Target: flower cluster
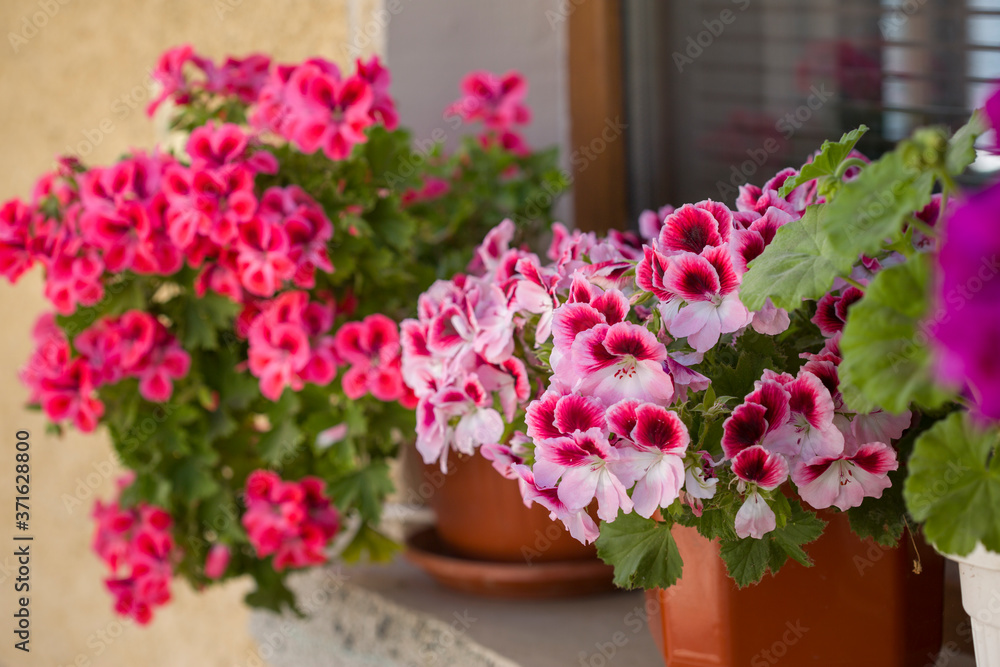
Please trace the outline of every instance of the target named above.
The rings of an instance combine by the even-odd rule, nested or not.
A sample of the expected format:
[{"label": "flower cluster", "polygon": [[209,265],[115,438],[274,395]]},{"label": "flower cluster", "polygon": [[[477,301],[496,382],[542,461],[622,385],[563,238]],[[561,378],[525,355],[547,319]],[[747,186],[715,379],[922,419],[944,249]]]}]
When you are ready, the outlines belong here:
[{"label": "flower cluster", "polygon": [[[0,204],[0,274],[13,284],[34,267],[42,266],[45,294],[55,312],[41,317],[34,329],[36,348],[22,374],[31,403],[41,408],[59,433],[67,423],[87,433],[105,424],[121,463],[139,473],[123,495],[136,510],[155,503],[182,549],[173,551],[171,568],[199,588],[225,576],[251,575],[259,587],[250,604],[292,600],[284,584],[289,568],[321,563],[342,511],[358,527],[344,553],[382,555],[381,506],[392,487],[389,462],[413,428],[417,395],[405,384],[399,321],[414,314],[419,295],[435,279],[468,264],[473,249],[496,219],[515,218],[527,229],[549,224],[555,188],[544,181],[557,165],[556,151],[532,152],[516,141],[517,152],[467,135],[456,152],[414,150],[390,93],[390,74],[377,57],[356,61],[350,72],[321,57],[284,65],[259,54],[213,62],[186,45],[164,52],[153,74],[163,90],[147,109],[151,116],[159,108],[177,140],[168,148],[133,150],[109,166],[91,166],[66,157],[38,180],[30,196]],[[524,78],[510,73],[496,95],[466,120],[486,122],[491,134],[528,121]],[[167,601],[153,589],[172,570],[150,566],[160,578],[115,584],[119,609],[148,619],[148,607]],[[249,503],[241,527],[217,533],[209,519],[238,505],[243,487]],[[528,398],[526,385],[481,371],[479,381],[516,401]],[[154,559],[164,555],[162,539],[136,536],[134,552]],[[101,506],[102,536],[117,517]],[[469,317],[491,327],[487,314],[472,311]],[[338,512],[323,491],[336,488]],[[278,469],[291,483],[261,471]],[[497,365],[517,371],[517,361]]]},{"label": "flower cluster", "polygon": [[260,380],[260,393],[272,400],[278,400],[285,388],[290,387],[295,391],[301,390],[307,381],[320,385],[328,384],[335,376],[339,362],[334,343],[334,337],[330,334],[336,310],[332,304],[310,301],[308,292],[294,290],[286,292],[272,300],[256,307],[260,311],[250,317],[247,334],[249,370]]},{"label": "flower cluster", "polygon": [[878,498],[891,483],[886,473],[898,469],[898,461],[891,442],[899,438],[910,424],[911,414],[891,415],[880,410],[870,414],[858,414],[845,408],[838,384],[837,367],[841,361],[836,338],[830,338],[821,354],[802,354],[808,360],[796,375],[767,371],[724,423],[721,443],[725,460],[730,461],[740,494],[745,492],[746,498],[736,517],[736,531],[739,536],[759,539],[776,528],[776,516],[759,491],[772,491],[791,477],[801,498],[813,508],[822,509],[834,506],[843,511],[860,506],[865,497]]},{"label": "flower cluster", "polygon": [[325,494],[325,482],[317,477],[306,477],[297,482],[285,481],[272,471],[257,470],[248,477],[245,492],[247,509],[241,521],[258,556],[262,558],[273,555],[273,566],[280,571],[287,567],[300,568],[327,562],[325,547],[340,529],[338,515]]},{"label": "flower cluster", "polygon": [[67,338],[50,313],[41,317],[33,330],[37,349],[22,372],[22,379],[29,388],[31,401],[40,404],[52,422],[71,420],[82,432],[93,431],[105,408],[95,391],[105,384],[114,384],[126,378],[137,378],[140,395],[148,401],[160,403],[168,401],[173,393],[173,382],[187,375],[190,365],[190,356],[161,322],[145,311],[131,310],[117,318],[103,317],[80,333],[74,342],[79,355],[72,357]]},{"label": "flower cluster", "polygon": [[[711,200],[642,213],[638,236],[613,231],[604,239],[555,226],[545,266],[529,251],[510,247],[511,229],[505,222],[488,234],[467,274],[436,284],[420,298],[420,319],[404,322],[404,377],[420,398],[417,446],[426,461],[443,461],[449,448],[470,454],[477,446],[501,474],[519,482],[526,503],[539,502],[580,541],[593,542],[600,532],[595,518],[610,524],[625,513],[648,519],[677,502],[699,518],[706,509],[728,512],[731,532],[740,538],[762,539],[788,517],[784,487],[814,509],[859,507],[865,497],[880,498],[899,462],[892,444],[910,426],[910,411],[859,413],[846,405],[839,386],[840,340],[849,311],[874,275],[898,261],[892,254],[876,259],[862,258],[856,271],[818,300],[812,322],[802,320],[794,336],[783,336],[786,355],[775,337],[791,327],[790,315],[767,300],[759,311],[749,310],[740,299],[740,287],[751,263],[769,248],[780,228],[795,224],[820,197],[816,180],[782,188],[799,174],[788,168],[761,186],[742,186],[734,209]],[[742,345],[764,340],[788,364],[759,370],[736,397],[716,397],[711,384],[721,374],[729,373]],[[796,344],[819,333],[827,338],[819,353],[805,352]],[[504,389],[521,385],[521,368],[527,370],[523,394]],[[843,180],[855,179],[859,170],[853,167]]]},{"label": "flower cluster", "polygon": [[355,74],[344,77],[335,63],[316,57],[297,65],[276,67],[260,91],[259,102],[249,121],[258,129],[269,130],[287,139],[307,154],[321,150],[330,160],[341,160],[348,156],[354,145],[367,141],[364,129],[378,122],[393,130],[398,125],[398,119],[394,103],[388,92],[390,74],[380,63],[376,55],[367,62],[357,61]]},{"label": "flower cluster", "polygon": [[144,625],[151,620],[154,607],[166,604],[171,598],[170,587],[173,571],[175,548],[171,532],[172,520],[169,514],[161,508],[142,503],[132,508],[122,508],[116,500],[106,504],[97,501],[93,514],[96,524],[93,549],[106,564],[111,574],[104,582],[115,599],[115,609],[117,613],[127,616]]},{"label": "flower cluster", "polygon": [[523,102],[528,90],[527,82],[519,72],[512,71],[500,76],[487,71],[475,71],[468,74],[461,83],[463,96],[446,109],[445,116],[456,116],[469,123],[481,121],[487,131],[479,137],[484,146],[498,144],[507,150],[520,154],[528,153],[529,149],[515,127],[529,123],[531,119],[530,109]]}]

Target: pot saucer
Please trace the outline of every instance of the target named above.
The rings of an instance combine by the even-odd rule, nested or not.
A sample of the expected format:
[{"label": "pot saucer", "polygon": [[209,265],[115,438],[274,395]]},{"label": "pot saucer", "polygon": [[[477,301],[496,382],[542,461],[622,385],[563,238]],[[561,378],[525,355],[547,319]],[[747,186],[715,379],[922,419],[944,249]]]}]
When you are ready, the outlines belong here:
[{"label": "pot saucer", "polygon": [[480,596],[513,599],[538,599],[570,597],[614,591],[613,568],[597,559],[531,563],[500,562],[469,559],[451,553],[441,542],[434,528],[426,528],[406,538],[405,557],[443,586],[455,590]]}]

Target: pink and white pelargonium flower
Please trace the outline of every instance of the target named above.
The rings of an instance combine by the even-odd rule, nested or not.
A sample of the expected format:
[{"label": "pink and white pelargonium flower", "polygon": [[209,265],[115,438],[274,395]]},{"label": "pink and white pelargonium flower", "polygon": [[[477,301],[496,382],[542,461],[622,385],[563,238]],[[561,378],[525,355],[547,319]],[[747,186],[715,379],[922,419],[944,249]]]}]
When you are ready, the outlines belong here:
[{"label": "pink and white pelargonium flower", "polygon": [[758,444],[739,452],[732,462],[733,472],[738,480],[738,491],[747,493],[746,499],[737,514],[735,524],[737,535],[742,538],[751,537],[759,539],[776,528],[776,517],[760,490],[771,491],[783,483],[788,477],[788,462],[780,455],[769,452]]},{"label": "pink and white pelargonium flower", "polygon": [[475,375],[470,375],[429,395],[421,397],[417,406],[416,446],[425,463],[439,461],[442,471],[446,471],[449,450],[453,448],[460,453],[472,455],[479,446],[499,442],[504,432],[504,419],[493,406],[492,394],[486,390]]},{"label": "pink and white pelargonium flower", "polygon": [[627,322],[620,322],[613,325],[599,324],[578,335],[571,348],[572,364],[559,379],[575,391],[594,396],[609,405],[628,398],[637,398],[663,406],[669,405],[674,395],[671,377],[664,368],[667,358],[665,346],[645,327]]},{"label": "pink and white pelargonium flower", "polygon": [[521,494],[526,506],[530,507],[534,503],[538,503],[550,511],[550,518],[554,520],[558,519],[563,523],[573,538],[583,543],[588,544],[594,542],[599,535],[599,529],[596,523],[585,509],[570,509],[560,498],[556,487],[542,487],[537,484],[532,470],[523,464],[514,464],[511,469],[518,480]]},{"label": "pink and white pelargonium flower", "polygon": [[584,509],[596,498],[598,505],[597,515],[604,521],[613,521],[620,511],[630,512],[633,508],[633,503],[627,492],[627,485],[613,472],[613,468],[628,461],[633,452],[612,446],[600,428],[592,428],[585,431],[575,431],[572,435],[544,440],[536,443],[534,473],[535,483],[542,488],[549,488],[558,485],[557,497],[571,511]]},{"label": "pink and white pelargonium flower", "polygon": [[[684,457],[690,438],[686,427],[677,414],[655,404],[645,403],[635,406],[633,401],[625,400],[609,408],[609,413],[620,411],[634,411],[634,425],[628,433],[617,433],[625,442],[619,448],[631,449],[628,456],[621,457],[618,463],[612,464],[612,468],[627,488],[635,484],[632,497],[635,512],[645,518],[650,518],[659,508],[668,506],[676,500],[685,481]],[[631,423],[631,416],[620,416],[608,417],[611,424]]]},{"label": "pink and white pelargonium flower", "polygon": [[674,301],[660,307],[668,330],[672,336],[686,338],[691,347],[700,352],[706,352],[717,344],[721,335],[738,331],[749,324],[753,317],[739,299],[737,290],[740,280],[728,247],[707,247],[701,254],[687,253],[669,258],[670,264],[663,278],[663,285],[668,292],[674,295]]},{"label": "pink and white pelargonium flower", "polygon": [[835,407],[833,398],[829,390],[817,376],[807,371],[800,371],[796,379],[786,375],[775,379],[782,383],[789,396],[788,408],[790,412],[789,420],[774,435],[769,444],[771,450],[781,453],[792,459],[809,462],[819,458],[839,456],[844,449],[844,436],[834,423]]},{"label": "pink and white pelargonium flower", "polygon": [[810,462],[801,459],[793,468],[792,477],[802,498],[814,508],[819,509],[835,506],[844,511],[860,505],[865,497],[880,498],[883,491],[892,485],[887,473],[898,469],[898,462],[895,450],[890,446],[881,442],[859,443],[850,437],[843,451],[839,456],[819,458]]}]

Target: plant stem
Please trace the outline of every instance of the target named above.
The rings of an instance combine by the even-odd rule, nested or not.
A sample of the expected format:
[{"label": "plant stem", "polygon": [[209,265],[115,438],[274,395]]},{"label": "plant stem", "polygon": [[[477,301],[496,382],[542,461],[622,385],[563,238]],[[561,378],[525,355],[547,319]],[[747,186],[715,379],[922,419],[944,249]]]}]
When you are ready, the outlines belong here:
[{"label": "plant stem", "polygon": [[938,230],[916,217],[911,215],[909,218],[908,223],[928,237],[936,240],[940,238]]},{"label": "plant stem", "polygon": [[854,279],[848,276],[841,278],[850,285],[864,292],[866,290],[866,286],[862,284]]},{"label": "plant stem", "polygon": [[867,166],[867,163],[859,158],[853,157],[855,158],[849,158],[845,160],[839,165],[835,175],[836,180],[841,180],[848,169],[852,167],[858,167],[862,169]]}]

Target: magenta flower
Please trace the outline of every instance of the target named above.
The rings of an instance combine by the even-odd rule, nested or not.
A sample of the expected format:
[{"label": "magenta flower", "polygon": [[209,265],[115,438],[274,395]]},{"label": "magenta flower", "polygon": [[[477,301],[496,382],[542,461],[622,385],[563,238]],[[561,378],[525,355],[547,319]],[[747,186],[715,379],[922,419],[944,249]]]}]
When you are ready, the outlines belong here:
[{"label": "magenta flower", "polygon": [[389,89],[391,81],[391,76],[389,70],[383,66],[377,56],[372,56],[366,63],[359,58],[356,63],[357,75],[371,86],[373,97],[370,112],[373,121],[380,122],[389,130],[394,130],[398,125],[398,114],[395,107],[395,102],[389,94]]},{"label": "magenta flower", "polygon": [[667,215],[660,230],[658,240],[659,251],[668,252],[687,252],[697,254],[702,252],[707,247],[721,246],[728,242],[733,229],[733,215],[725,205],[709,200],[693,205],[687,204]]},{"label": "magenta flower", "polygon": [[364,130],[373,123],[370,113],[374,97],[371,86],[358,75],[342,80],[313,68],[302,67],[297,70],[289,83],[293,90],[302,91],[299,99],[301,118],[295,126],[294,142],[307,154],[321,149],[330,160],[342,160],[348,157],[354,145],[368,141]]},{"label": "magenta flower", "polygon": [[[125,510],[116,499],[106,504],[97,500],[92,515],[96,523],[92,546],[93,550],[107,565],[110,575],[105,581],[105,585],[115,598],[114,608],[118,614],[132,618],[142,626],[151,621],[153,608],[167,603],[171,598],[170,585],[176,553],[171,531],[172,519],[166,510],[143,503]],[[127,485],[127,480],[122,478],[118,485],[120,489]]]},{"label": "magenta flower", "polygon": [[481,70],[468,73],[461,83],[462,97],[446,109],[445,116],[456,115],[467,122],[482,121],[487,129],[500,131],[509,130],[511,126],[530,122],[530,110],[523,103],[528,88],[527,83],[521,74],[513,70],[501,76]]},{"label": "magenta flower", "polygon": [[16,198],[5,203],[0,210],[0,274],[13,284],[34,264],[34,254],[31,249],[31,228],[35,211]]},{"label": "magenta flower", "polygon": [[931,327],[932,343],[936,356],[936,372],[941,379],[954,385],[967,387],[979,412],[990,419],[1000,419],[1000,358],[996,353],[996,341],[1000,331],[1000,284],[995,278],[997,267],[996,255],[1000,250],[1000,182],[969,197],[956,208],[947,221],[947,232],[938,257],[938,278],[935,291],[936,307],[931,312],[939,313]]},{"label": "magenta flower", "polygon": [[783,386],[789,394],[790,420],[776,432],[768,445],[771,450],[808,463],[819,458],[840,456],[844,448],[844,436],[834,423],[834,402],[830,392],[816,375],[807,371],[800,371],[798,377]]},{"label": "magenta flower", "polygon": [[152,116],[158,107],[166,100],[173,96],[176,98],[177,103],[182,104],[187,101],[188,89],[188,83],[183,71],[184,65],[195,58],[191,45],[185,44],[167,50],[160,57],[152,76],[161,86],[160,94],[147,106],[147,115]]},{"label": "magenta flower", "polygon": [[605,411],[600,401],[594,398],[577,394],[563,394],[550,390],[528,405],[526,413],[527,435],[536,442],[547,439],[569,436],[578,431],[588,431],[595,428],[607,434]]},{"label": "magenta flower", "polygon": [[726,458],[733,459],[742,451],[751,447],[760,445],[769,450],[784,434],[781,429],[787,424],[790,417],[790,394],[782,385],[774,381],[768,380],[757,383],[757,389],[745,398],[745,402],[735,408],[723,425],[722,445]]},{"label": "magenta flower", "polygon": [[270,297],[281,288],[284,283],[295,275],[295,264],[289,256],[290,246],[285,230],[280,226],[265,222],[261,217],[257,216],[239,226],[239,236],[236,244],[237,254],[236,260],[239,279],[242,286],[249,292],[257,296]]},{"label": "magenta flower", "polygon": [[210,579],[218,579],[222,577],[228,566],[231,556],[231,551],[228,545],[219,543],[212,546],[209,550],[204,568],[205,576]]},{"label": "magenta flower", "polygon": [[817,303],[817,310],[811,321],[818,327],[824,336],[831,336],[842,331],[847,318],[847,308],[863,297],[863,292],[852,285],[842,290],[840,294],[829,293],[823,296]]},{"label": "magenta flower", "polygon": [[325,547],[339,530],[338,514],[325,493],[325,481],[315,477],[306,477],[297,482],[283,481],[273,471],[256,470],[247,478],[245,494],[247,509],[241,521],[259,558],[274,554],[273,566],[278,572],[288,567],[299,568],[326,562]]},{"label": "magenta flower", "polygon": [[774,207],[793,215],[797,220],[804,212],[806,207],[814,201],[817,187],[816,182],[812,181],[796,187],[787,197],[783,198],[778,195],[778,191],[788,178],[793,178],[797,173],[796,169],[786,168],[778,173],[761,187],[748,184],[740,187],[736,204],[739,211],[755,212],[763,215],[770,207]]},{"label": "magenta flower", "polygon": [[307,381],[322,384],[332,380],[340,360],[335,353],[333,336],[327,335],[333,323],[333,307],[308,302],[308,293],[292,291],[283,293],[269,303],[251,320],[247,333],[249,345],[248,362],[251,373],[260,380],[261,394],[272,400],[278,400],[286,386],[298,392]]}]

